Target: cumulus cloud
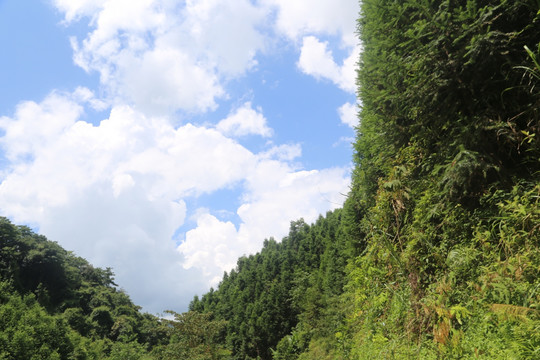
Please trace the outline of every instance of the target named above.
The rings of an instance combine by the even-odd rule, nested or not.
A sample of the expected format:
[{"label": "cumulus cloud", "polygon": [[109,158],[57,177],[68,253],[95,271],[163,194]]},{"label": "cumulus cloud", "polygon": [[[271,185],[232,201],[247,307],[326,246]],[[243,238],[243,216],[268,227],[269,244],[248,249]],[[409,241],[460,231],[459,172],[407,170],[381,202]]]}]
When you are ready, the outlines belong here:
[{"label": "cumulus cloud", "polygon": [[247,0],[224,1],[220,0],[191,0],[187,2],[186,11],[183,15],[185,22],[181,28],[175,30],[181,30],[182,34],[178,34],[172,39],[178,39],[187,30],[190,34],[188,47],[194,51],[216,68],[217,72],[227,78],[241,75],[258,64],[255,57],[258,51],[264,51],[268,40],[263,32],[268,14],[268,10],[264,7],[260,7],[254,2]]},{"label": "cumulus cloud", "polygon": [[265,39],[259,28],[267,14],[265,9],[258,7],[247,0],[231,1],[188,1],[184,4],[167,0],[105,1],[94,3],[83,1],[69,2],[58,0],[54,3],[65,15],[66,22],[89,17],[93,30],[83,39],[71,38],[75,63],[87,71],[97,71],[100,75],[101,82],[111,98],[118,103],[127,102],[148,113],[169,113],[179,109],[191,111],[205,111],[215,108],[217,99],[226,95],[223,86],[223,81],[243,74],[256,65],[255,55],[265,47]]},{"label": "cumulus cloud", "polygon": [[[294,41],[303,38],[302,50],[299,66],[306,74],[330,79],[346,91],[354,92],[354,67],[358,51],[355,45],[355,22],[358,12],[358,2],[349,0],[296,1],[270,0],[254,3],[248,0],[228,1],[206,0],[191,0],[184,3],[168,0],[106,1],[75,1],[55,0],[56,7],[65,14],[66,23],[88,19],[93,30],[83,39],[71,38],[75,63],[87,71],[97,71],[100,75],[101,82],[111,99],[117,102],[127,102],[148,113],[166,113],[180,109],[191,111],[207,111],[216,107],[216,100],[227,96],[223,84],[229,79],[241,76],[257,65],[256,54],[266,49],[270,27]],[[332,55],[318,39],[319,35],[338,35],[341,39],[341,46],[350,50],[350,54],[341,66],[335,65]],[[272,11],[276,14],[274,24],[270,23]],[[323,70],[317,70],[316,65],[324,65]]]},{"label": "cumulus cloud", "polygon": [[[349,0],[322,0],[318,1],[300,0],[295,1],[281,0],[264,0],[263,3],[270,8],[275,9],[276,15],[275,28],[295,43],[301,40],[301,51],[298,66],[305,74],[313,76],[318,79],[326,79],[331,81],[343,90],[353,94],[355,90],[355,68],[360,49],[357,43],[356,34],[356,22],[359,12],[359,2]],[[338,64],[334,58],[332,52],[328,47],[328,43],[320,40],[329,36],[337,36],[341,40],[339,47],[347,53],[346,58]]]},{"label": "cumulus cloud", "polygon": [[355,48],[345,60],[341,66],[336,63],[332,53],[328,48],[328,42],[322,42],[314,36],[308,36],[303,38],[303,42],[300,57],[298,63],[298,67],[305,73],[319,79],[326,79],[331,81],[343,90],[354,94],[356,88],[355,83],[355,65],[358,54]]},{"label": "cumulus cloud", "polygon": [[167,309],[175,309],[188,303],[194,294],[206,291],[207,285],[203,274],[195,269],[188,271],[182,267],[183,257],[174,251],[175,246],[171,238],[177,227],[183,223],[186,213],[186,207],[183,201],[171,201],[167,199],[147,199],[140,184],[126,189],[116,196],[112,192],[110,185],[103,181],[94,184],[82,191],[76,193],[63,205],[46,207],[39,223],[40,229],[49,239],[59,241],[62,246],[90,260],[95,266],[112,267],[119,285],[127,291],[136,303],[152,313],[160,313]]},{"label": "cumulus cloud", "polygon": [[[19,158],[32,155],[48,145],[52,145],[51,139],[64,131],[80,116],[83,111],[83,107],[76,103],[68,100],[64,97],[57,93],[53,93],[40,104],[29,101],[21,103],[17,106],[15,118],[12,119],[4,116],[0,118],[0,126],[4,129],[5,133],[2,138],[1,143],[4,147],[7,158],[12,161],[18,160]],[[57,116],[57,114],[62,114],[62,116]]]},{"label": "cumulus cloud", "polygon": [[307,34],[317,34],[336,35],[341,36],[342,42],[344,46],[350,47],[355,45],[355,26],[359,11],[359,6],[358,1],[344,0],[320,0],[316,1],[304,0],[265,0],[264,2],[271,6],[277,7],[277,18],[276,25],[278,29],[292,39],[297,39]]},{"label": "cumulus cloud", "polygon": [[358,124],[358,120],[357,113],[358,109],[356,104],[350,103],[346,103],[337,109],[342,123],[347,125],[351,127],[352,128],[356,127]]},{"label": "cumulus cloud", "polygon": [[231,271],[238,257],[259,251],[262,239],[273,237],[279,240],[288,233],[291,220],[302,218],[309,223],[315,221],[318,216],[328,210],[341,206],[344,200],[344,194],[349,184],[347,170],[342,168],[309,171],[295,170],[286,164],[275,160],[263,160],[257,164],[254,170],[246,179],[246,189],[241,206],[236,211],[241,220],[239,227],[235,227],[231,222],[221,221],[216,217],[208,213],[204,213],[198,217],[196,229],[187,232],[185,241],[178,247],[178,251],[187,259],[183,266],[187,269],[200,269],[212,285],[217,285],[224,271]]},{"label": "cumulus cloud", "polygon": [[54,5],[61,11],[65,14],[65,21],[69,23],[82,17],[83,16],[90,16],[102,7],[106,0],[54,0]]},{"label": "cumulus cloud", "polygon": [[287,161],[291,161],[301,156],[302,154],[302,147],[298,144],[287,144],[275,146],[266,151],[259,154],[259,158],[264,159],[270,159],[274,158],[278,160]]},{"label": "cumulus cloud", "polygon": [[61,95],[54,92],[40,103],[27,102],[20,104],[13,118],[1,117],[0,126],[6,133],[1,139],[1,145],[10,161],[10,169],[5,172],[0,187],[1,212],[10,216],[17,222],[36,224],[43,233],[100,266],[112,266],[117,272],[118,280],[147,310],[160,311],[149,303],[148,289],[158,286],[152,275],[164,280],[159,282],[164,301],[181,296],[192,296],[195,291],[204,289],[207,283],[200,273],[197,278],[200,284],[190,289],[180,283],[192,284],[194,276],[187,277],[187,271],[177,272],[185,258],[173,251],[176,256],[169,255],[175,246],[172,237],[176,229],[184,223],[186,207],[182,197],[217,190],[242,179],[256,161],[255,155],[215,130],[188,125],[175,129],[162,119],[148,118],[128,107],[113,108],[108,119],[95,126],[78,119],[83,108],[73,100],[71,94]]},{"label": "cumulus cloud", "polygon": [[243,204],[239,207],[237,212],[249,233],[258,238],[273,236],[277,239],[281,239],[287,233],[290,221],[302,217],[308,222],[314,221],[319,214],[342,205],[344,200],[343,194],[347,191],[349,182],[347,169],[341,168],[335,168],[320,170],[296,170],[277,161],[265,161],[258,164],[257,169],[247,177],[247,190],[244,195]]},{"label": "cumulus cloud", "polygon": [[214,108],[216,98],[222,96],[224,92],[216,75],[209,69],[196,63],[195,59],[177,49],[171,48],[157,48],[140,55],[119,60],[122,66],[116,71],[117,78],[109,85],[116,88],[116,95],[129,101],[148,113],[167,113],[180,109],[202,111]]},{"label": "cumulus cloud", "polygon": [[[165,119],[147,117],[126,106],[114,107],[111,111],[109,118],[94,126],[78,119],[82,112],[82,107],[70,98],[53,93],[41,103],[28,102],[20,104],[13,118],[1,117],[0,126],[6,131],[1,143],[7,156],[12,162],[13,169],[0,186],[0,192],[7,194],[24,194],[24,198],[39,209],[45,205],[62,205],[74,194],[101,180],[106,180],[117,195],[134,183],[145,184],[144,190],[150,198],[159,198],[164,196],[196,194],[210,192],[240,180],[253,162],[253,155],[234,141],[225,137],[216,130],[196,127],[189,123],[175,130]],[[207,176],[211,163],[212,177]],[[41,179],[36,184],[34,179]]]},{"label": "cumulus cloud", "polygon": [[[334,169],[305,171],[290,162],[302,153],[298,145],[279,145],[256,155],[214,128],[186,124],[176,128],[164,117],[150,117],[128,106],[114,106],[108,117],[95,126],[80,119],[84,112],[84,104],[94,98],[86,91],[78,89],[70,94],[53,92],[40,103],[28,102],[21,103],[13,116],[0,118],[0,127],[4,132],[0,144],[9,162],[9,168],[4,171],[0,185],[0,211],[18,222],[34,224],[47,236],[99,266],[112,266],[116,272],[118,281],[147,311],[158,312],[188,302],[187,298],[213,284],[232,267],[238,256],[259,250],[263,238],[274,236],[278,239],[286,233],[289,221],[301,217],[312,220],[321,212],[341,204],[343,200],[339,192],[347,191],[348,177],[345,169]],[[237,211],[240,221],[237,225],[221,221],[211,214],[198,215],[196,227],[186,233],[184,242],[175,252],[174,233],[184,224],[187,213],[196,210],[187,208],[185,199],[233,187],[239,188],[241,195]],[[246,104],[243,109],[260,120],[264,116]]]},{"label": "cumulus cloud", "polygon": [[226,135],[234,136],[259,135],[264,137],[268,137],[272,135],[272,130],[267,125],[267,120],[263,115],[260,108],[256,110],[253,109],[250,102],[249,101],[226,118],[222,120],[217,124],[216,129]]},{"label": "cumulus cloud", "polygon": [[202,213],[197,216],[197,226],[186,233],[186,239],[182,244],[178,246],[178,252],[182,254],[187,259],[183,264],[184,269],[189,269],[191,268],[200,269],[208,279],[210,284],[214,286],[218,284],[224,271],[229,271],[235,266],[237,258],[246,250],[242,243],[238,241],[236,226],[231,221],[220,221],[214,216],[208,213]]},{"label": "cumulus cloud", "polygon": [[[358,3],[350,0],[293,1],[279,0],[250,1],[194,0],[53,0],[54,5],[64,16],[64,25],[86,20],[90,31],[83,36],[71,38],[74,62],[86,71],[100,74],[100,99],[89,89],[80,87],[69,93],[54,91],[40,102],[21,102],[13,115],[0,117],[0,145],[7,164],[0,175],[0,212],[17,222],[35,225],[42,233],[99,266],[112,266],[117,275],[117,280],[146,311],[159,312],[165,309],[182,310],[192,296],[217,283],[223,274],[234,266],[238,256],[259,251],[263,239],[273,236],[278,240],[287,233],[290,221],[302,217],[310,223],[320,214],[342,205],[349,182],[347,168],[303,169],[300,160],[302,149],[299,144],[273,144],[273,131],[262,110],[246,102],[212,127],[192,124],[187,116],[180,122],[172,114],[181,109],[183,114],[202,113],[216,109],[220,100],[228,99],[227,83],[257,69],[257,57],[279,39],[301,45],[297,65],[305,74],[330,81],[348,93],[354,93],[354,67],[358,51],[354,43],[354,29]],[[226,189],[238,191],[235,222],[219,219],[220,209],[202,211],[188,207],[189,200]],[[249,135],[261,136],[266,142],[264,150],[255,154],[240,144],[237,139]],[[95,125],[82,120],[86,108],[111,112]],[[341,38],[339,47],[349,55],[338,61],[324,38]],[[338,110],[342,121],[352,125],[353,104],[346,104]],[[196,225],[177,238],[185,239],[178,246],[174,238],[194,212]]]}]

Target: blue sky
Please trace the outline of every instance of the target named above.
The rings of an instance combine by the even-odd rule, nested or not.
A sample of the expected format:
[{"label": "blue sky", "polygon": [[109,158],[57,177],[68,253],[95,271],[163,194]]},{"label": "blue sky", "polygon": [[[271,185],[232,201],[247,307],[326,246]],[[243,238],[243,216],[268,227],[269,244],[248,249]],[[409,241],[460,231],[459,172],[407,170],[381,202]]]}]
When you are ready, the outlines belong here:
[{"label": "blue sky", "polygon": [[0,83],[0,165],[0,215],[30,226],[96,265],[114,268],[117,281],[146,312],[159,313],[167,309],[184,311],[191,298],[217,284],[224,271],[230,271],[239,256],[259,251],[264,238],[286,236],[290,221],[302,218],[311,223],[319,214],[342,205],[348,190],[356,107],[354,72],[359,50],[354,32],[358,5],[355,0],[294,0],[228,0],[0,0]]}]

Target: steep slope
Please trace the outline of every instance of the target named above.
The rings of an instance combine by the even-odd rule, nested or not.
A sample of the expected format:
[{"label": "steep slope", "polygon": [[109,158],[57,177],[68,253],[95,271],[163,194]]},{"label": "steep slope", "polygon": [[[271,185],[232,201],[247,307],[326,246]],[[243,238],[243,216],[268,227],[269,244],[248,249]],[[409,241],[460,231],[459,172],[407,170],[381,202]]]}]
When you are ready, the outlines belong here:
[{"label": "steep slope", "polygon": [[[313,338],[328,333],[326,321],[335,321],[340,324],[344,314],[329,306],[343,292],[345,266],[347,259],[351,258],[356,251],[343,232],[343,210],[337,210],[320,217],[314,224],[308,225],[302,220],[292,222],[289,234],[279,243],[272,239],[266,240],[260,253],[239,259],[237,267],[224,277],[217,290],[212,290],[201,298],[195,298],[189,307],[192,311],[211,313],[217,318],[228,322],[222,341],[232,350],[233,359],[247,359],[252,358],[271,359],[279,342],[288,335],[301,323],[302,328],[297,330],[298,338],[289,351],[298,352]],[[285,340],[281,346],[286,346],[289,340]]]},{"label": "steep slope", "polygon": [[[225,277],[219,288],[192,303],[193,310],[208,312],[230,322],[222,342],[231,348],[233,359],[354,359],[437,358],[534,359],[540,357],[540,172],[540,47],[540,4],[536,1],[399,1],[364,0],[358,26],[363,47],[358,73],[359,93],[362,103],[355,155],[352,189],[344,208],[311,226],[292,223],[291,234],[280,243],[268,241],[260,254],[240,260],[237,269]],[[309,235],[335,221],[336,213],[340,219],[328,242]],[[310,244],[308,252],[293,249],[298,234],[302,234],[300,244]]]},{"label": "steep slope", "polygon": [[0,218],[0,359],[21,360],[63,359],[92,360],[166,360],[181,359],[200,360],[227,356],[231,353],[218,343],[218,339],[225,325],[224,321],[214,320],[206,315],[192,312],[181,314],[165,311],[175,319],[160,318],[140,311],[140,307],[134,305],[127,294],[118,289],[111,269],[95,268],[85,260],[65,250],[57,244],[23,226],[13,225],[8,219]]},{"label": "steep slope", "polygon": [[168,336],[159,319],[151,315],[141,313],[125,293],[116,288],[111,269],[95,268],[85,260],[68,252],[55,243],[23,226],[15,226],[4,218],[0,218],[0,359],[138,359],[156,346],[168,343]]},{"label": "steep slope", "polygon": [[236,269],[225,275],[218,288],[192,301],[188,314],[174,314],[175,321],[161,320],[140,312],[126,294],[116,288],[111,270],[96,268],[25,227],[15,226],[3,218],[0,222],[0,358],[21,359],[318,359],[540,359],[540,3],[536,1],[475,0],[405,1],[363,0],[358,30],[364,47],[358,70],[359,94],[362,102],[351,191],[344,206],[309,225],[301,220],[292,222],[289,235],[279,242],[268,238],[260,253],[239,259]]},{"label": "steep slope", "polygon": [[353,179],[353,201],[364,216],[359,226],[366,234],[367,250],[350,269],[348,291],[355,304],[349,318],[348,351],[352,358],[397,358],[404,357],[439,358],[537,358],[540,352],[539,321],[540,253],[539,249],[540,141],[540,100],[537,55],[527,49],[537,49],[540,41],[540,14],[538,1],[418,1],[396,2],[364,0],[359,26],[364,49],[359,68],[359,88],[363,106],[357,144],[357,166]]}]

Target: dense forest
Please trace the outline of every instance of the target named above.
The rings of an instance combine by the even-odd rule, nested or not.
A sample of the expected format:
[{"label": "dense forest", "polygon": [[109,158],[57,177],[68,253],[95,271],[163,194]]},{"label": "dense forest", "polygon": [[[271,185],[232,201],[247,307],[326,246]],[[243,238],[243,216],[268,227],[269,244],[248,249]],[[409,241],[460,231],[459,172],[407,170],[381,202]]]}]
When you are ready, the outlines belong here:
[{"label": "dense forest", "polygon": [[65,250],[55,243],[23,226],[16,226],[6,219],[0,217],[0,359],[35,360],[52,359],[89,360],[105,359],[114,360],[155,359],[207,359],[214,355],[230,354],[215,340],[225,326],[225,322],[216,320],[205,314],[195,313],[178,314],[171,311],[164,319],[142,312],[114,282],[114,276],[110,268],[104,269],[94,267],[85,260]]},{"label": "dense forest", "polygon": [[143,314],[115,284],[112,269],[100,269],[23,226],[15,226],[5,219],[0,220],[0,359],[282,359],[540,359],[540,2],[536,0],[412,0],[406,1],[362,0],[357,29],[363,50],[358,64],[357,81],[360,106],[350,194],[342,208],[321,216],[313,225],[300,220],[291,222],[289,235],[279,241],[267,239],[259,253],[240,258],[235,269],[225,274],[218,287],[193,300],[187,314],[170,313],[172,321]]}]

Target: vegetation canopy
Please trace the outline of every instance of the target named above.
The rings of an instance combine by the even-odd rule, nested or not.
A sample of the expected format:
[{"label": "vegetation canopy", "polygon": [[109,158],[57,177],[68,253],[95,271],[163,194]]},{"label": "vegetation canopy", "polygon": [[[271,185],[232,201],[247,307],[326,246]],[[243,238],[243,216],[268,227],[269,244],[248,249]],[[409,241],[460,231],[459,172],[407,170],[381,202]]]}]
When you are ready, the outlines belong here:
[{"label": "vegetation canopy", "polygon": [[343,208],[328,213],[310,225],[301,220],[291,222],[289,235],[279,241],[267,238],[260,253],[240,258],[235,269],[225,274],[218,287],[193,300],[186,314],[169,313],[168,320],[145,314],[115,285],[112,270],[96,268],[29,229],[0,218],[0,359],[300,359],[540,359],[540,1],[474,0],[362,0],[357,29],[363,50],[358,63],[357,81],[360,104],[351,189]]}]

